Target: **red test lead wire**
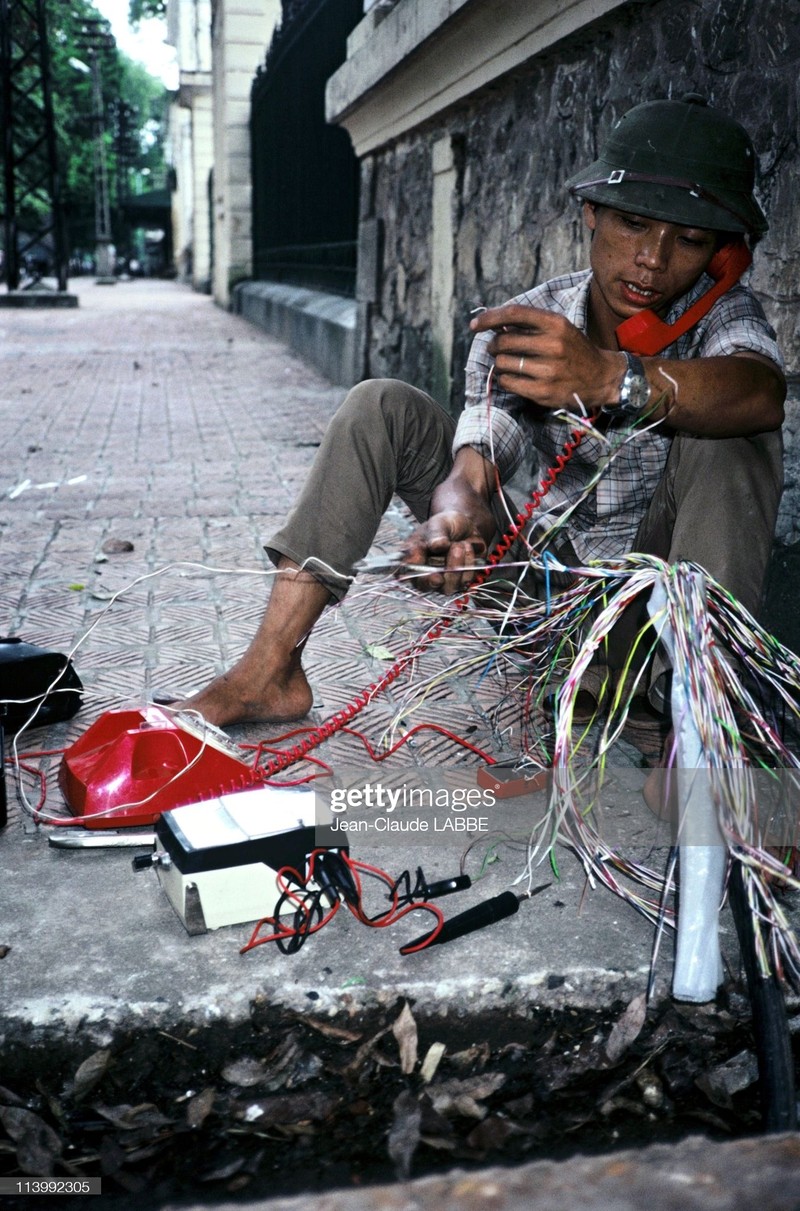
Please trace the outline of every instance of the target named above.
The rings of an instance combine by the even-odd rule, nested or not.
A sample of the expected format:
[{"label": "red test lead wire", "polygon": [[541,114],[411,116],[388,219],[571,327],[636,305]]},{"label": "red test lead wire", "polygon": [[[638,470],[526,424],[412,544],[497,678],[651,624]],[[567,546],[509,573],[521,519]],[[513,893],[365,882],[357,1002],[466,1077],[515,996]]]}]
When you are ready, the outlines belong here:
[{"label": "red test lead wire", "polygon": [[[394,924],[413,911],[425,911],[435,918],[434,928],[422,938],[409,944],[403,953],[413,953],[424,948],[437,938],[446,923],[441,909],[425,900],[399,906],[397,884],[385,871],[337,851],[336,856],[343,865],[342,874],[329,891],[331,881],[321,868],[332,851],[314,850],[310,856],[307,875],[303,879],[295,869],[284,868],[278,873],[277,882],[281,892],[278,908],[283,900],[295,905],[295,925],[281,922],[279,912],[256,923],[249,941],[239,950],[242,954],[269,942],[275,942],[287,953],[295,953],[308,936],[319,931],[332,920],[343,903],[357,920],[371,928],[384,928]],[[388,887],[389,908],[373,917],[367,916],[362,903],[362,873],[376,878]],[[331,907],[325,912],[319,905],[323,892],[331,901]],[[313,881],[320,890],[311,893],[309,886]],[[264,926],[272,928],[269,934],[261,934]]]},{"label": "red test lead wire", "polygon": [[451,613],[442,615],[417,642],[400,655],[379,680],[360,692],[343,708],[318,727],[311,730],[298,744],[273,757],[262,769],[265,781],[301,760],[314,748],[348,726],[373,698],[384,691],[437,639],[449,628],[466,608],[474,592],[483,585],[514,543],[581,443],[585,431],[575,429],[540,484],[489,556],[485,564],[464,592],[454,600]]}]

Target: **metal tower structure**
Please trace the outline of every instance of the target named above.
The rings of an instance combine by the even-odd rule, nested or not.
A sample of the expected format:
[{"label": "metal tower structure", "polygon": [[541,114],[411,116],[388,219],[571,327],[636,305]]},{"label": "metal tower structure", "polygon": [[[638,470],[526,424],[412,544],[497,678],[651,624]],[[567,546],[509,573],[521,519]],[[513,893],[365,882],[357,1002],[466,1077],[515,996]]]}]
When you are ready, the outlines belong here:
[{"label": "metal tower structure", "polygon": [[125,208],[131,197],[130,172],[137,159],[139,152],[139,143],[136,135],[138,112],[136,108],[121,98],[112,104],[113,126],[113,142],[116,165],[116,214],[117,240],[126,259],[130,260],[131,250],[131,231]]},{"label": "metal tower structure", "polygon": [[2,204],[4,277],[10,292],[19,289],[24,267],[45,255],[54,263],[59,293],[67,290],[67,250],[61,202],[52,101],[45,0],[0,0],[0,125],[3,147]]},{"label": "metal tower structure", "polygon": [[103,18],[85,18],[76,44],[89,58],[93,91],[92,117],[94,154],[96,271],[97,281],[109,283],[115,282],[111,253],[112,239],[110,198],[105,136],[105,112],[102,88],[101,62],[102,56],[116,45],[108,21]]}]

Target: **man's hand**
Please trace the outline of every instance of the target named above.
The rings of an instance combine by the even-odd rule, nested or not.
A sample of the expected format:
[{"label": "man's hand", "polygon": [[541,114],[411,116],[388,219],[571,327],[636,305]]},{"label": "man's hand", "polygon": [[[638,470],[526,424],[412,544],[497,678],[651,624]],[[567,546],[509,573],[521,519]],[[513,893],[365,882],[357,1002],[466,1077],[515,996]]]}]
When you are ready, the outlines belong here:
[{"label": "man's hand", "polygon": [[453,594],[465,588],[476,576],[475,569],[483,560],[496,534],[496,521],[489,502],[497,487],[495,467],[472,447],[463,447],[457,452],[450,474],[435,490],[431,499],[431,516],[416,528],[406,545],[408,563],[428,566],[441,564],[442,572],[425,573],[414,579],[413,583],[418,589]]},{"label": "man's hand", "polygon": [[[473,332],[495,331],[487,347],[495,362],[497,380],[502,389],[549,409],[567,408],[574,412],[579,400],[590,414],[605,406],[615,407],[626,363],[622,353],[598,348],[564,317],[526,305],[512,304],[486,311],[470,321]],[[648,421],[666,421],[671,429],[709,437],[741,436],[778,429],[783,421],[786,384],[781,370],[771,360],[755,352],[743,351],[729,355],[683,359],[651,357],[641,359],[653,392],[654,407],[648,411]]]},{"label": "man's hand", "polygon": [[548,409],[567,408],[574,412],[579,400],[589,413],[617,401],[620,383],[625,370],[625,360],[620,353],[598,348],[574,325],[562,316],[540,309],[518,304],[509,305],[488,310],[473,319],[470,325],[472,332],[495,331],[487,350],[495,358],[495,377],[501,388]]},{"label": "man's hand", "polygon": [[414,530],[405,547],[408,564],[433,565],[442,564],[442,573],[430,572],[412,579],[414,586],[422,590],[439,591],[449,595],[459,592],[473,580],[476,574],[476,566],[481,564],[487,550],[487,544],[472,518],[454,509],[436,513]]}]

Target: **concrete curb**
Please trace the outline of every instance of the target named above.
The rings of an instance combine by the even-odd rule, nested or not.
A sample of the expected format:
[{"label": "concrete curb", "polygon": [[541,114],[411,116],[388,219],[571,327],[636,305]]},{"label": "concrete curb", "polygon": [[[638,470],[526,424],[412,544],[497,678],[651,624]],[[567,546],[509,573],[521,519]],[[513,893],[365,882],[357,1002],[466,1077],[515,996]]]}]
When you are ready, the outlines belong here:
[{"label": "concrete curb", "polygon": [[233,311],[285,342],[296,352],[306,358],[334,384],[351,387],[356,381],[356,300],[313,291],[297,286],[261,281],[241,283],[233,292]]},{"label": "concrete curb", "polygon": [[[486,1211],[617,1211],[737,1211],[789,1211],[800,1203],[800,1134],[715,1143],[700,1137],[691,1137],[674,1145],[660,1145],[591,1157],[576,1156],[565,1161],[541,1161],[514,1168],[492,1168],[470,1173],[456,1170],[443,1177],[427,1178],[358,1190],[350,1189],[314,1194],[314,1211]],[[217,1211],[254,1211],[304,1211],[309,1205],[308,1195],[257,1202],[217,1203]]]}]

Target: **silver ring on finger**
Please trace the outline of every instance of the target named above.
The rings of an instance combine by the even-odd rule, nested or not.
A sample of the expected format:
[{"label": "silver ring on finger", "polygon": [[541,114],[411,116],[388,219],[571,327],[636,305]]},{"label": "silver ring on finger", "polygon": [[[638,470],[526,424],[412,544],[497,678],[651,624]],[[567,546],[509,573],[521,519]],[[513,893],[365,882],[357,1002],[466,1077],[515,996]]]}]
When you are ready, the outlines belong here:
[{"label": "silver ring on finger", "polygon": [[523,374],[524,368],[524,356],[520,356],[519,367],[519,372]]}]

